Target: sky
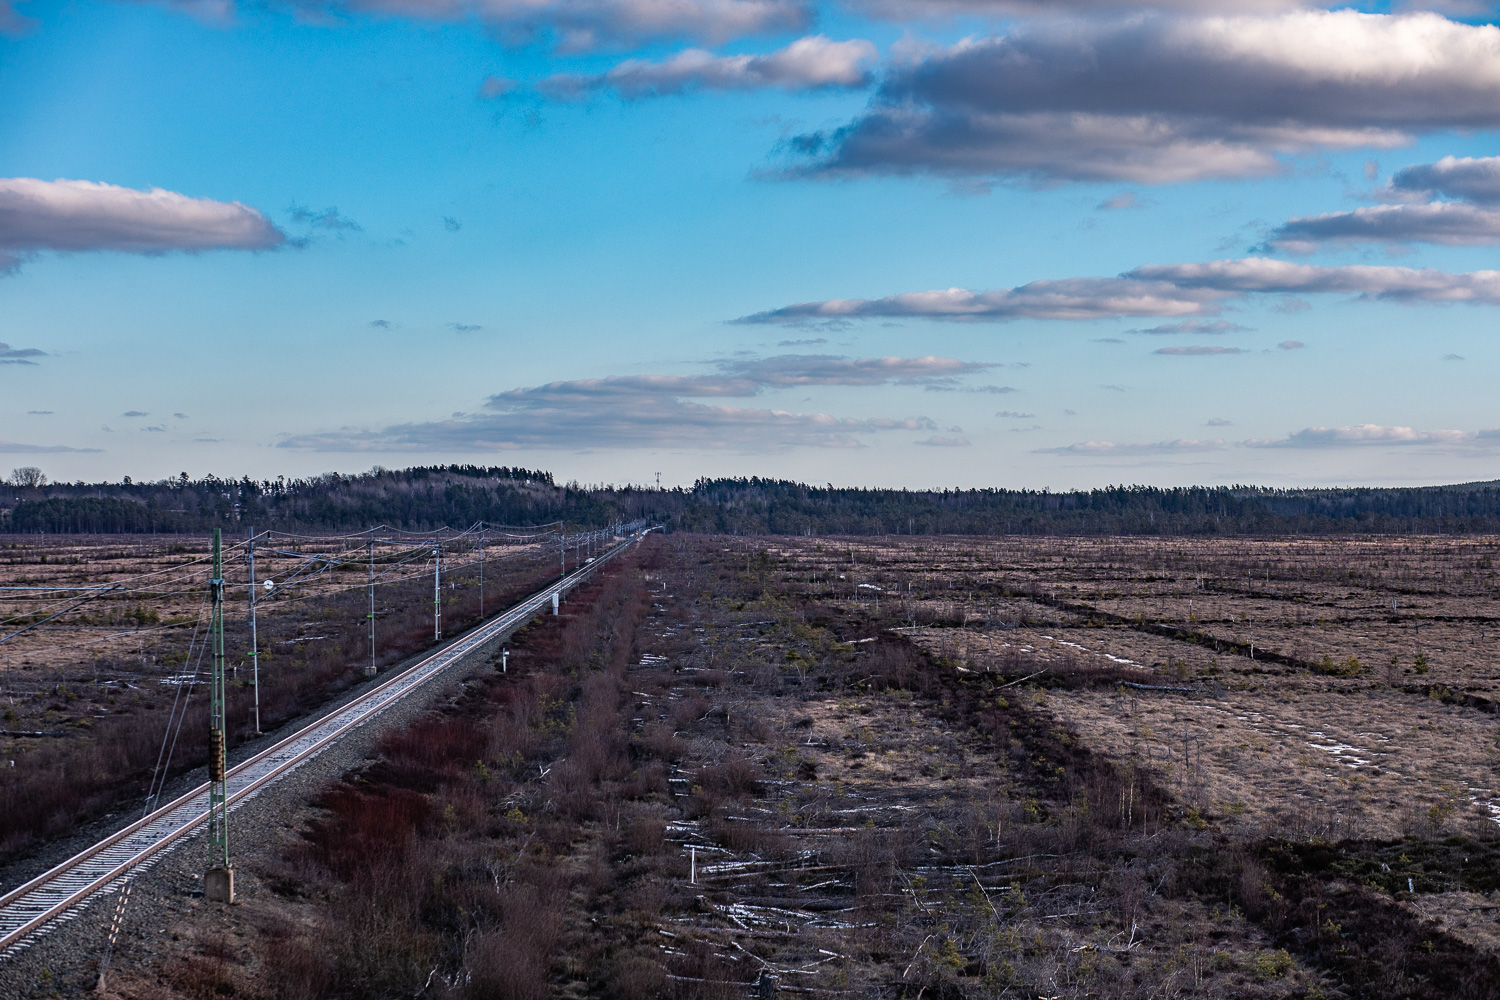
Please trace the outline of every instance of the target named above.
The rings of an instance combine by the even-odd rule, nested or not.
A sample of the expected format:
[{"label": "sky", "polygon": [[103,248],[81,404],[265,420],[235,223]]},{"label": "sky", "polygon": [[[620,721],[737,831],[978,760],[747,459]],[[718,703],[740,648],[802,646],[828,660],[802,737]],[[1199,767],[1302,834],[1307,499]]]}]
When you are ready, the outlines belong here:
[{"label": "sky", "polygon": [[845,486],[1086,488],[1114,484],[1410,485],[1500,478],[1496,324],[1500,317],[1500,8],[1483,3],[1326,7],[1287,0],[843,0],[174,0],[0,0],[0,471],[35,464],[55,480],[288,475],[451,462],[548,468],[563,482],[689,485],[700,476],[766,476]]}]

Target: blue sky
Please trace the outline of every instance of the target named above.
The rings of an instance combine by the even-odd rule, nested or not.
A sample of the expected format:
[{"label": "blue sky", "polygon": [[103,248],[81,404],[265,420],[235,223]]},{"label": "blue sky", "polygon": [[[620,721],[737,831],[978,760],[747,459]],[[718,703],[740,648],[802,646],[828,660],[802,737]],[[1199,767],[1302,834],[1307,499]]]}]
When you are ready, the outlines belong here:
[{"label": "blue sky", "polygon": [[822,6],[800,0],[603,0],[571,5],[510,0],[256,5],[0,2],[0,363],[0,466],[37,464],[56,479],[301,473],[447,461],[543,466],[584,482],[689,482],[701,475],[767,475],[851,485],[1084,487],[1113,483],[1403,484],[1495,478],[1500,441],[1493,389],[1500,233],[1500,32],[1477,12],[1338,11],[1260,0],[1144,8],[1098,1],[1035,7],[1018,0],[919,0]]}]

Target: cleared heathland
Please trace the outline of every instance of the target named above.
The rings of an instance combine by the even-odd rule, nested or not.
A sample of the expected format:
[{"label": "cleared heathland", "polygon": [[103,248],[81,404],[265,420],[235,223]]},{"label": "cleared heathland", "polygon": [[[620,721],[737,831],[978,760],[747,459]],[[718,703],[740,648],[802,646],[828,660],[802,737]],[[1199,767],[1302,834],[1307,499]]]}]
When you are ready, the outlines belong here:
[{"label": "cleared heathland", "polygon": [[247,890],[243,906],[162,911],[160,943],[113,972],[113,990],[130,997],[748,997],[768,992],[871,997],[1493,997],[1500,993],[1500,827],[1493,821],[1497,761],[1490,632],[1492,540],[1230,541],[747,538],[654,536],[563,609],[516,636],[511,657],[317,796],[294,830],[241,849]]},{"label": "cleared heathland", "polygon": [[[0,536],[0,588],[0,666],[0,861],[16,857],[144,792],[159,764],[164,734],[176,724],[174,712],[186,711],[169,770],[175,775],[204,763],[208,727],[201,693],[207,673],[209,538],[201,537],[103,536]],[[257,545],[257,581],[274,581],[273,590],[258,589],[259,698],[261,731],[270,731],[362,681],[369,666],[383,670],[434,643],[432,550],[384,543],[362,550],[359,539],[275,539]],[[227,548],[226,655],[230,675],[228,712],[231,748],[256,735],[244,540]],[[557,550],[537,543],[498,545],[493,537],[486,551],[485,610],[490,614],[540,587],[558,574]],[[442,615],[446,634],[454,634],[480,619],[480,594],[475,539],[446,544]],[[373,650],[368,585],[372,555],[376,580]],[[178,698],[196,689],[197,699]]]}]

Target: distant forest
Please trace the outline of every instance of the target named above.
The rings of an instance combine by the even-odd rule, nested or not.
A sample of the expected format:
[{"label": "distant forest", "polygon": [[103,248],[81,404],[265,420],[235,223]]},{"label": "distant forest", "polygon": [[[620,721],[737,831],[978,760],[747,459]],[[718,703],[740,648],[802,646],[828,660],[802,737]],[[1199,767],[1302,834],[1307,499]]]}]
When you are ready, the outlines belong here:
[{"label": "distant forest", "polygon": [[740,535],[768,534],[869,535],[877,534],[1234,535],[1377,533],[1467,534],[1500,532],[1500,481],[1436,487],[1280,490],[1248,486],[1167,488],[1124,486],[1069,492],[994,489],[926,491],[821,487],[766,479],[700,479],[690,490],[557,484],[550,472],[520,468],[450,465],[272,480],[179,477],[155,482],[47,483],[37,469],[16,470],[0,495],[0,533],[187,533],[254,526],[313,531],[357,531],[379,524],[410,530],[465,527],[482,520],[494,525],[535,525],[564,521],[573,529],[647,517],[673,530]]}]

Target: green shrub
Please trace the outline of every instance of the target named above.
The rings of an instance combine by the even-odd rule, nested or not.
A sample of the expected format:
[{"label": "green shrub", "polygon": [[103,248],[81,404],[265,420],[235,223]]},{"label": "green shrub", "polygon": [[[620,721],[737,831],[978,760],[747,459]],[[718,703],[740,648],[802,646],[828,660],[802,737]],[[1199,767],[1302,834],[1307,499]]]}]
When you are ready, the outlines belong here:
[{"label": "green shrub", "polygon": [[1285,948],[1272,952],[1261,952],[1256,955],[1253,964],[1253,972],[1257,979],[1264,980],[1281,977],[1294,968],[1295,962]]}]

